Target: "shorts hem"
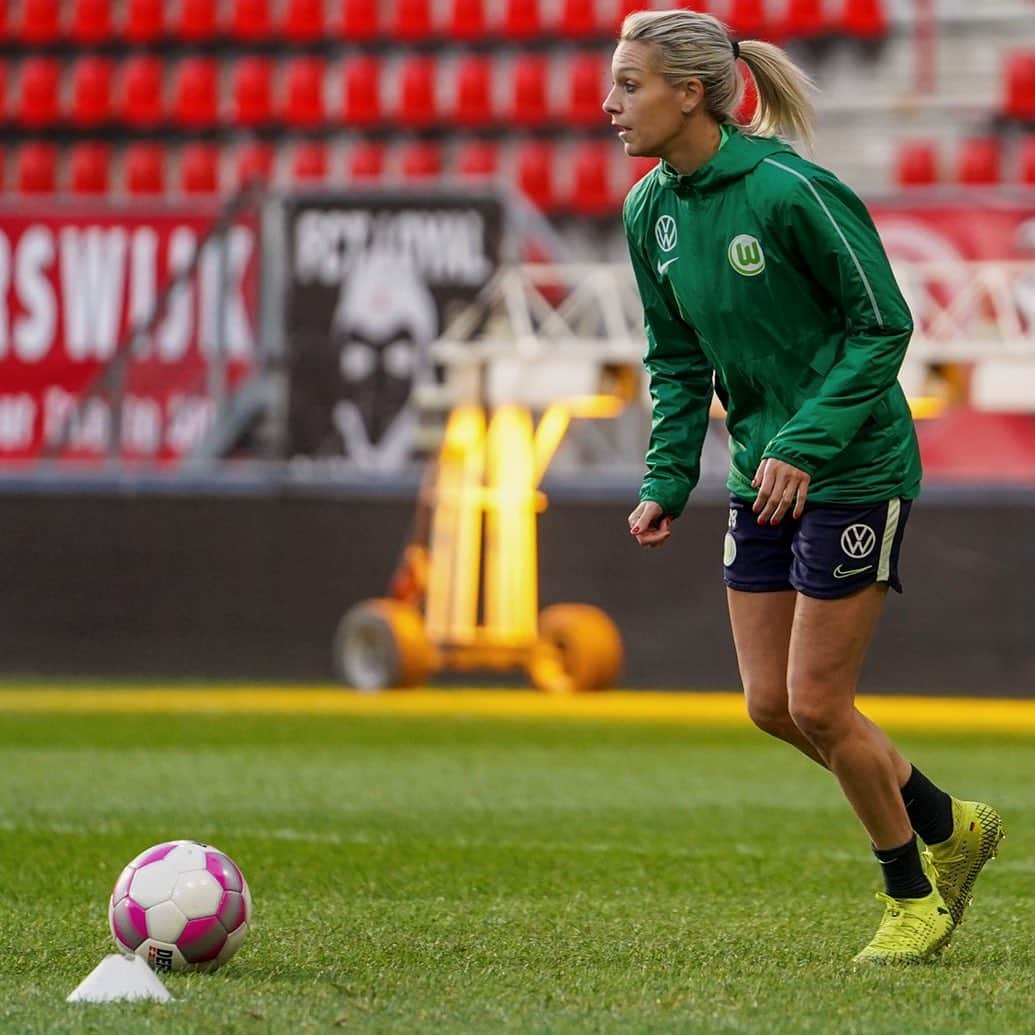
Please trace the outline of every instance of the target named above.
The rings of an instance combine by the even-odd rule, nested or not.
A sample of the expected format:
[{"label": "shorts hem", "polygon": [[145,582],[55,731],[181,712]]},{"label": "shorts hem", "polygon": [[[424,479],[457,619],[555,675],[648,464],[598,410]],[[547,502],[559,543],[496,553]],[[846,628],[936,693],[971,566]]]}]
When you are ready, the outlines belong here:
[{"label": "shorts hem", "polygon": [[900,594],[904,593],[900,582],[887,579],[875,579],[865,583],[821,589],[808,588],[792,583],[793,588],[802,595],[814,599],[838,599],[850,596],[862,591],[872,585],[881,584],[888,586]]},{"label": "shorts hem", "polygon": [[785,591],[795,589],[789,581],[776,582],[764,584],[754,583],[750,584],[724,578],[724,584],[729,588],[744,592],[759,593]]}]

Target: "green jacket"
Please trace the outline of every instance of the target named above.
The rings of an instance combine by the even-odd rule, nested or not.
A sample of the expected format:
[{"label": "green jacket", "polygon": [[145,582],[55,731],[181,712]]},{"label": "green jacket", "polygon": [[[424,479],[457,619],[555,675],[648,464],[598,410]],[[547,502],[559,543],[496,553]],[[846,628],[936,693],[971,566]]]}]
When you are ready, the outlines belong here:
[{"label": "green jacket", "polygon": [[860,200],[833,174],[809,162],[779,140],[744,136],[734,130],[712,160],[690,175],[681,175],[662,162],[629,191],[623,215],[632,261],[644,308],[653,425],[640,498],[657,501],[669,515],[678,516],[697,481],[713,386],[726,408],[731,458],[728,486],[733,494],[752,501],[757,493],[750,483],[762,458],[776,457],[810,473],[810,502],[865,502],[918,495],[921,467],[911,412],[896,378],[912,332],[912,321],[870,217]]}]

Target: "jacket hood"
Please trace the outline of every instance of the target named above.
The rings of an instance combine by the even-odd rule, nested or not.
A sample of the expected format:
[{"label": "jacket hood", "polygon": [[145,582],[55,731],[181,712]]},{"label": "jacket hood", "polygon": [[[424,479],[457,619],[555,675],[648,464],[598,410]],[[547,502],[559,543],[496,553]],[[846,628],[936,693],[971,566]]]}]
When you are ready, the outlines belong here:
[{"label": "jacket hood", "polygon": [[663,161],[659,163],[659,181],[662,186],[673,189],[684,188],[707,192],[722,188],[752,171],[763,160],[775,154],[795,154],[793,148],[781,140],[771,137],[746,136],[730,125],[728,139],[709,161],[690,174],[681,174]]}]

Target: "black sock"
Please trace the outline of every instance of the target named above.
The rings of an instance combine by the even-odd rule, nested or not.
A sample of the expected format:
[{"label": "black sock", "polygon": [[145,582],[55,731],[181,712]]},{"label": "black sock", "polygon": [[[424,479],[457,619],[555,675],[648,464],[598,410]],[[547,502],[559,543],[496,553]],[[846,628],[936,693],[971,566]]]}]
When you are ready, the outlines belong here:
[{"label": "black sock", "polygon": [[874,853],[881,865],[887,894],[893,898],[902,899],[922,898],[930,894],[932,890],[931,885],[923,871],[915,834],[907,843],[896,848],[884,850],[874,849]]},{"label": "black sock", "polygon": [[900,790],[913,829],[927,845],[942,843],[951,836],[953,828],[952,805],[951,797],[932,783],[926,776],[913,765],[909,778]]}]

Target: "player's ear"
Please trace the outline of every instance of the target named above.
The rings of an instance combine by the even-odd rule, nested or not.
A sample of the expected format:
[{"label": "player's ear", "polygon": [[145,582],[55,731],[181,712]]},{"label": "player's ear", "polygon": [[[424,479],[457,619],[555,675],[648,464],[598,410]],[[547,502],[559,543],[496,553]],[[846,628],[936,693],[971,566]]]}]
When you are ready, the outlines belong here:
[{"label": "player's ear", "polygon": [[687,116],[693,113],[703,101],[704,95],[704,88],[700,78],[692,77],[684,81],[680,89],[680,103],[682,113]]}]

